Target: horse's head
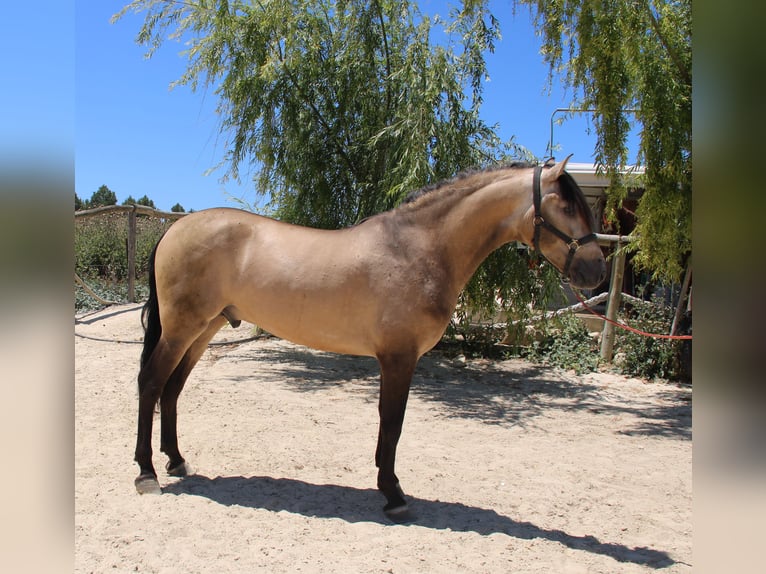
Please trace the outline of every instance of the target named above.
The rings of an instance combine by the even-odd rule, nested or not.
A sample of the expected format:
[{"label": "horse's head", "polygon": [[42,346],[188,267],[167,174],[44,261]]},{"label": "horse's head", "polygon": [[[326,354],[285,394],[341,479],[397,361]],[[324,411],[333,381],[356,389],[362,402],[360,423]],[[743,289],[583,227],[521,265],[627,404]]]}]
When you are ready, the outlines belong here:
[{"label": "horse's head", "polygon": [[564,169],[569,158],[549,166],[534,168],[533,185],[533,223],[532,246],[562,273],[565,280],[580,288],[592,288],[601,283],[606,276],[606,265],[604,256],[595,238],[593,216],[582,192],[574,180]]}]

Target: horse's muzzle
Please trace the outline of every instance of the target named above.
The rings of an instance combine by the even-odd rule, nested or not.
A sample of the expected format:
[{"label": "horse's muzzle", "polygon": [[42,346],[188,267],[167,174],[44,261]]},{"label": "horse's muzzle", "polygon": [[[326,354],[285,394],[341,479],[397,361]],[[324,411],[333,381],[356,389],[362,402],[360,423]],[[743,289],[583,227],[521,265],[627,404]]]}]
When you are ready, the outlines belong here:
[{"label": "horse's muzzle", "polygon": [[606,264],[604,256],[590,258],[578,257],[574,257],[568,273],[569,282],[575,287],[582,289],[595,288],[603,282],[606,276]]}]

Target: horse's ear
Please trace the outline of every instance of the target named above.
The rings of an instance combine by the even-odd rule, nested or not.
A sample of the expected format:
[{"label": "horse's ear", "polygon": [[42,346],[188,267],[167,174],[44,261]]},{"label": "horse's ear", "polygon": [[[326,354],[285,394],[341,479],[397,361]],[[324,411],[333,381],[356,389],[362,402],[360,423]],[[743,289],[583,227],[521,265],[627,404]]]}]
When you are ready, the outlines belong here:
[{"label": "horse's ear", "polygon": [[571,154],[560,162],[556,163],[551,169],[550,175],[552,179],[558,179],[564,172],[567,163],[573,154]]}]

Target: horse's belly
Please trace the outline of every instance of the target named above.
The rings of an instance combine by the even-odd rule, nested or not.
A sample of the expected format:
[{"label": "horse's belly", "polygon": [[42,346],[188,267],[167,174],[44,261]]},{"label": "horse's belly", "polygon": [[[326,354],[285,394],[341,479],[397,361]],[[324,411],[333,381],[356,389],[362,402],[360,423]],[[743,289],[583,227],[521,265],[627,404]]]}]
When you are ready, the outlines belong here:
[{"label": "horse's belly", "polygon": [[298,344],[319,350],[343,354],[370,356],[375,356],[376,352],[372,343],[370,319],[359,313],[342,306],[328,308],[327,304],[307,308],[300,300],[287,305],[273,304],[264,304],[255,309],[243,309],[240,314],[242,318],[256,325],[271,334]]}]

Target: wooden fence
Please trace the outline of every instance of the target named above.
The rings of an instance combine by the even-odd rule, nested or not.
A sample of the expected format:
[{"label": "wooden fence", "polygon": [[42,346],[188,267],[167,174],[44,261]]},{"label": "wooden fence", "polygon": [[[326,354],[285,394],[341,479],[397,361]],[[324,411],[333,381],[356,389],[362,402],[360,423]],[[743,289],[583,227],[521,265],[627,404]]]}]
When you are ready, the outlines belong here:
[{"label": "wooden fence", "polygon": [[598,243],[603,246],[612,246],[614,251],[607,302],[606,316],[608,320],[604,322],[601,340],[600,354],[602,359],[608,362],[612,361],[615,335],[615,325],[609,321],[616,321],[619,308],[621,303],[622,289],[626,257],[626,250],[621,247],[634,239],[630,236],[596,234]]},{"label": "wooden fence", "polygon": [[[127,260],[128,302],[136,303],[135,289],[136,267],[136,228],[137,214],[171,220],[178,219],[188,214],[183,212],[170,212],[160,211],[150,207],[133,204],[134,205],[106,206],[86,210],[74,211],[75,218],[84,218],[93,217],[109,213],[128,213]],[[107,305],[115,303],[103,299],[93,292],[75,272],[75,281],[81,285],[88,293],[102,303]]]},{"label": "wooden fence", "polygon": [[[629,297],[634,304],[643,301],[623,293],[622,289],[627,251],[623,247],[635,238],[631,236],[627,236],[604,234],[596,234],[599,245],[612,248],[613,253],[610,279],[608,292],[606,296],[607,305],[601,339],[600,354],[603,361],[612,362],[614,345],[617,316],[623,297]],[[669,334],[670,337],[676,335],[677,330],[690,289],[692,269],[690,261],[686,269]],[[585,301],[588,305],[603,301],[603,294],[590,301]],[[586,305],[578,304],[569,308],[568,310],[581,309]]]},{"label": "wooden fence", "polygon": [[[634,236],[627,236],[607,234],[595,234],[599,245],[603,247],[608,247],[612,250],[611,271],[608,291],[572,305],[544,313],[532,321],[547,319],[566,313],[575,313],[606,302],[606,311],[604,317],[600,347],[600,357],[606,362],[612,362],[618,312],[623,299],[627,299],[633,305],[650,303],[623,292],[622,289],[627,252],[624,248],[626,244],[634,240]],[[690,263],[686,269],[669,335],[676,335],[679,322],[688,298],[690,302],[690,287],[692,268]]]}]

